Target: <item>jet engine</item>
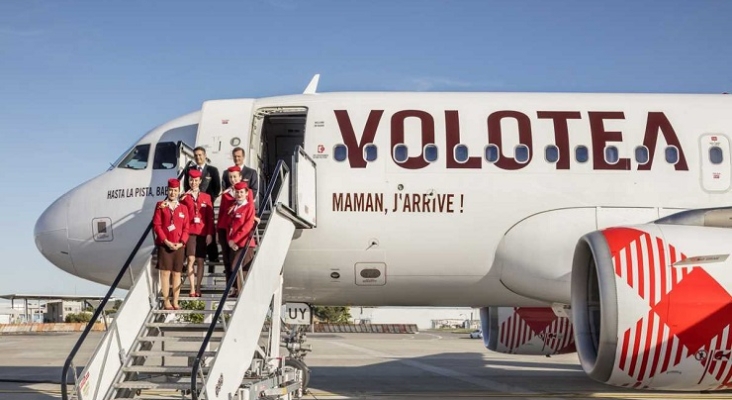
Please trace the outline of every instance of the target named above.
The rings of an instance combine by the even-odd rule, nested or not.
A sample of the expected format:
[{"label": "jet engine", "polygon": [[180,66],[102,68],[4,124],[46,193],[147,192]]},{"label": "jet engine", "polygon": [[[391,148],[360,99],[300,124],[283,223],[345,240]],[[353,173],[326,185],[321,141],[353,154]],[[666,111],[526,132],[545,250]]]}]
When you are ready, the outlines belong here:
[{"label": "jet engine", "polygon": [[732,215],[728,209],[722,218],[713,211],[699,210],[659,220],[655,223],[632,227],[609,228],[584,235],[577,244],[572,269],[572,319],[574,323],[576,346],[582,367],[591,378],[607,384],[633,388],[687,390],[722,390],[732,388],[732,294],[732,258],[732,229],[728,228]]},{"label": "jet engine", "polygon": [[559,316],[550,307],[485,307],[480,309],[484,344],[489,350],[509,354],[536,355],[551,355],[575,352],[572,324],[567,317]]}]

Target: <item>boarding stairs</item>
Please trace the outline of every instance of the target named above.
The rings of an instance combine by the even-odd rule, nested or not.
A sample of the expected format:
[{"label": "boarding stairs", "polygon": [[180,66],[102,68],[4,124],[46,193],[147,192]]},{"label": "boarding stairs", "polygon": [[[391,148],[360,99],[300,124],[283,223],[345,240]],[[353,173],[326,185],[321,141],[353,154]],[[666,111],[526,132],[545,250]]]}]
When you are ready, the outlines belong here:
[{"label": "boarding stairs", "polygon": [[[283,338],[281,319],[283,264],[296,229],[311,229],[315,227],[315,164],[300,147],[294,155],[292,174],[284,161],[279,161],[259,206],[259,224],[248,240],[257,240],[255,253],[250,270],[243,282],[241,293],[236,298],[230,295],[237,276],[242,276],[241,268],[244,254],[234,261],[235,272],[227,282],[224,276],[222,263],[211,263],[199,297],[186,297],[191,290],[186,282],[181,288],[181,310],[165,310],[160,292],[154,254],[148,257],[140,273],[135,276],[128,267],[151,230],[151,225],[147,228],[64,365],[62,380],[62,398],[83,400],[136,399],[239,399],[294,399],[303,395],[303,372],[279,354]],[[83,369],[79,372],[73,360],[123,276],[134,277],[134,282],[113,321]]]}]

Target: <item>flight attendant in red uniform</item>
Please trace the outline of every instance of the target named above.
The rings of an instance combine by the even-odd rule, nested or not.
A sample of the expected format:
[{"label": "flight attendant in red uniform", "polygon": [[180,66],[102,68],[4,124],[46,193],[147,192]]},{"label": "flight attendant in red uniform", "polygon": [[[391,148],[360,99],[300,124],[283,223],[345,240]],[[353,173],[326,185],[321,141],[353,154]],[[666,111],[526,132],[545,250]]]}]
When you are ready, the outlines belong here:
[{"label": "flight attendant in red uniform", "polygon": [[[180,183],[179,179],[169,179],[168,184],[168,193],[166,199],[157,203],[153,217],[153,226],[158,257],[156,268],[160,271],[160,281],[165,310],[180,309],[178,302],[181,284],[181,273],[183,269],[184,248],[189,236],[189,216],[187,207],[179,202]],[[173,290],[173,304],[171,305],[169,297],[170,295],[171,277]]]},{"label": "flight attendant in red uniform", "polygon": [[233,185],[241,181],[241,175],[239,166],[233,166],[227,169],[229,178],[232,186],[225,190],[222,194],[219,208],[219,212],[217,226],[218,231],[217,234],[218,240],[222,250],[222,254],[227,282],[230,276],[232,268],[232,260],[231,258],[232,252],[228,244],[228,238],[229,216],[228,211],[236,201],[235,196],[235,191]]},{"label": "flight attendant in red uniform", "polygon": [[[231,207],[228,212],[229,216],[228,245],[233,252],[231,256],[233,271],[234,262],[239,259],[241,253],[246,251],[242,264],[242,277],[246,278],[246,275],[249,270],[254,255],[253,249],[246,252],[247,241],[250,247],[255,247],[254,239],[248,240],[252,232],[256,225],[256,219],[255,208],[252,194],[245,182],[240,182],[234,185],[236,201]],[[237,277],[237,290],[233,295],[238,295],[242,287],[242,282]]]},{"label": "flight attendant in red uniform", "polygon": [[[190,190],[185,193],[181,198],[181,202],[186,205],[190,219],[189,238],[186,245],[187,267],[187,275],[191,286],[189,295],[192,297],[200,297],[200,292],[196,292],[196,288],[200,288],[203,277],[204,267],[204,262],[207,252],[207,246],[213,241],[214,227],[214,217],[213,204],[210,195],[199,190],[201,179],[201,171],[192,168],[189,172],[189,180]],[[196,267],[194,272],[194,263]]]}]

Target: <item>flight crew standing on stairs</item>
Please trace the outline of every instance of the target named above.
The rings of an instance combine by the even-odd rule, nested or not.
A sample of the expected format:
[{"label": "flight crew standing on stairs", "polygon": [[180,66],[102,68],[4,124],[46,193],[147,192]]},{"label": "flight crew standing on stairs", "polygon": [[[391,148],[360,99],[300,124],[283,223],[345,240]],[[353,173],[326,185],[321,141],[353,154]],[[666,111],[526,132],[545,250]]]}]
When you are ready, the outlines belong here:
[{"label": "flight crew standing on stairs", "polygon": [[[240,168],[241,177],[240,181],[247,183],[249,190],[253,192],[252,195],[256,205],[259,187],[258,184],[258,175],[257,171],[244,165],[245,153],[243,149],[239,147],[237,147],[232,150],[232,157],[234,164]],[[223,188],[227,189],[233,185],[233,183],[229,178],[228,174],[225,170],[223,177]]]},{"label": "flight crew standing on stairs", "polygon": [[[180,180],[173,178],[168,181],[168,191],[166,200],[157,202],[153,217],[153,227],[157,249],[157,263],[156,267],[160,272],[160,284],[165,310],[181,309],[178,303],[181,285],[181,273],[183,269],[184,248],[189,236],[189,216],[187,207],[179,202],[180,186]],[[172,282],[172,289],[173,304],[170,303],[170,296],[171,280]]]},{"label": "flight crew standing on stairs", "polygon": [[[200,297],[200,288],[203,277],[204,269],[204,261],[206,257],[207,248],[212,242],[215,229],[214,226],[214,217],[213,204],[210,195],[200,190],[199,190],[202,176],[201,171],[192,168],[188,173],[190,188],[181,198],[181,202],[186,205],[191,219],[190,222],[189,237],[186,247],[186,255],[188,259],[187,268],[187,274],[190,285],[190,297]],[[199,288],[199,292],[196,292],[196,288]]]},{"label": "flight crew standing on stairs", "polygon": [[[195,165],[191,165],[186,172],[184,183],[184,188],[187,192],[191,187],[188,172],[195,169],[201,172],[201,176],[200,191],[207,193],[211,198],[211,204],[214,204],[221,191],[221,178],[218,169],[212,165],[207,164],[207,157],[205,148],[199,146],[194,149],[194,155]],[[219,254],[218,247],[215,242],[216,236],[214,230],[213,240],[211,244],[207,246],[207,253],[210,261],[217,262],[219,258]]]},{"label": "flight crew standing on stairs", "polygon": [[[248,190],[248,185],[244,182],[239,182],[234,185],[236,201],[228,211],[229,216],[228,245],[233,254],[231,254],[232,266],[236,267],[235,263],[240,257],[243,251],[245,254],[242,263],[242,278],[245,278],[248,271],[249,271],[254,254],[255,243],[253,238],[249,240],[252,232],[256,227],[256,217],[252,191]],[[236,286],[236,290],[233,294],[234,297],[241,293],[242,285],[241,279],[237,275]],[[247,250],[247,242],[250,246]]]},{"label": "flight crew standing on stairs", "polygon": [[[231,251],[228,244],[228,240],[229,216],[228,211],[233,206],[236,201],[234,189],[235,188],[231,187],[223,191],[219,209],[217,227],[217,235],[221,250],[227,283],[231,273],[232,267]],[[237,166],[231,166],[224,173],[233,184],[239,183],[241,180],[240,168]]]}]

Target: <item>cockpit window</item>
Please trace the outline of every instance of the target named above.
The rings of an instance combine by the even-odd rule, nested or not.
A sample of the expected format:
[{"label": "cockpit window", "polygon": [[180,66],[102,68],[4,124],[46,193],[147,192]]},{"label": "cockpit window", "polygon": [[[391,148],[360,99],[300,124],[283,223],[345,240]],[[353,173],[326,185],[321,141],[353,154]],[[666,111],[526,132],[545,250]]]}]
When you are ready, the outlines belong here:
[{"label": "cockpit window", "polygon": [[178,147],[176,143],[172,142],[161,142],[156,144],[153,166],[154,169],[171,169],[175,168],[177,164],[178,154]]},{"label": "cockpit window", "polygon": [[117,166],[119,168],[124,168],[138,170],[144,169],[147,167],[150,149],[150,144],[142,144],[134,147],[122,160]]}]

